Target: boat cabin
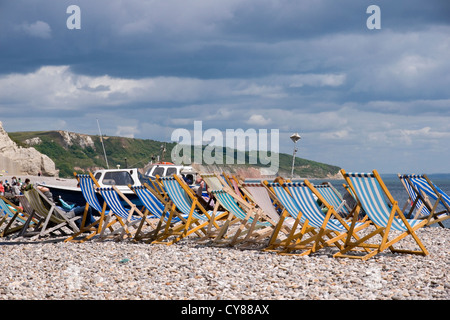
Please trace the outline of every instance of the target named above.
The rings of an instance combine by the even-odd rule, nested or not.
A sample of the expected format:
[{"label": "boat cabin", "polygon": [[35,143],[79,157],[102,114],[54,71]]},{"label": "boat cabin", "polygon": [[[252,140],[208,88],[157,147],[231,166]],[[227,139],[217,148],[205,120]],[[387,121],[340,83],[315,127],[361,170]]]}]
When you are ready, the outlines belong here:
[{"label": "boat cabin", "polygon": [[117,169],[99,170],[94,173],[94,177],[99,183],[101,187],[109,187],[113,185],[118,186],[122,186],[127,187],[129,184],[135,186],[140,186],[141,184],[139,177],[138,171],[135,167],[131,169]]},{"label": "boat cabin", "polygon": [[154,179],[157,175],[161,177],[170,176],[174,174],[182,176],[186,182],[190,185],[195,184],[196,177],[196,173],[193,168],[189,166],[177,165],[170,163],[156,163],[149,168],[145,174],[145,176]]}]

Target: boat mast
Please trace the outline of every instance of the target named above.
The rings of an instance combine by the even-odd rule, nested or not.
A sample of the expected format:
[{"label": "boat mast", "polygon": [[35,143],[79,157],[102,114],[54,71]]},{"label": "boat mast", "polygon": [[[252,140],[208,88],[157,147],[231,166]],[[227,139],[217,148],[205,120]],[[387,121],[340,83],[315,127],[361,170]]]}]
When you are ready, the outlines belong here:
[{"label": "boat mast", "polygon": [[107,169],[109,169],[109,166],[107,158],[105,149],[102,136],[98,119],[96,119],[97,121],[100,137],[100,139],[103,149],[105,159],[106,163]]}]

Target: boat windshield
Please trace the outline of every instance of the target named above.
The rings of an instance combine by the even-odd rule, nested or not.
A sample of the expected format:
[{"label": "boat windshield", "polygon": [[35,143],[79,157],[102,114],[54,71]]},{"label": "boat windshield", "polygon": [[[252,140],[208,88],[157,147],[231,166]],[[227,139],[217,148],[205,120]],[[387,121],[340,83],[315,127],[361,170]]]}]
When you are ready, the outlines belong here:
[{"label": "boat windshield", "polygon": [[177,169],[173,167],[168,167],[170,168],[167,168],[166,176],[172,176],[170,175],[175,174],[177,173]]},{"label": "boat windshield", "polygon": [[156,175],[163,176],[164,176],[164,168],[162,167],[157,167],[153,170],[152,175],[152,176],[156,177]]},{"label": "boat windshield", "polygon": [[128,171],[116,171],[112,172],[106,172],[103,178],[102,183],[105,185],[125,185],[125,186],[129,184],[134,185],[134,181],[132,177]]}]

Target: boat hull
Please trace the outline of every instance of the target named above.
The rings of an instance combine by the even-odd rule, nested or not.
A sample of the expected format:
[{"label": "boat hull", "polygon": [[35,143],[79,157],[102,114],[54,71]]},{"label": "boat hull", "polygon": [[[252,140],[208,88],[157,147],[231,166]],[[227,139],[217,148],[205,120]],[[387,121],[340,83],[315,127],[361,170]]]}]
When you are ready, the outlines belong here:
[{"label": "boat hull", "polygon": [[[49,188],[54,198],[61,197],[65,202],[70,203],[76,204],[78,206],[85,206],[86,201],[82,193],[80,188],[74,187],[67,187],[51,185],[45,185],[45,187]],[[133,192],[128,188],[122,190],[118,189],[133,203],[139,206],[139,205],[143,206],[139,199],[134,192]],[[97,197],[99,201],[99,203],[103,204],[103,200],[100,194],[97,193]],[[125,206],[129,205],[124,201],[121,203]]]}]

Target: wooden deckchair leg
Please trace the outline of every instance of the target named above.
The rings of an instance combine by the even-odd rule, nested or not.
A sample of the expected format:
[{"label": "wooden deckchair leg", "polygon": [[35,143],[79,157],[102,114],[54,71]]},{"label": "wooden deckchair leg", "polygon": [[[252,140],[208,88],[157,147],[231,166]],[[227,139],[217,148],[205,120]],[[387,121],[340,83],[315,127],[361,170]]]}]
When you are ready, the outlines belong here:
[{"label": "wooden deckchair leg", "polygon": [[[268,241],[266,249],[272,248],[273,245],[277,239],[280,231],[286,218],[288,215],[288,214],[287,210],[283,210],[283,212],[280,216],[280,218],[276,226],[273,231],[271,236]],[[292,228],[295,231],[296,228],[298,223],[298,219],[296,219]]]}]

